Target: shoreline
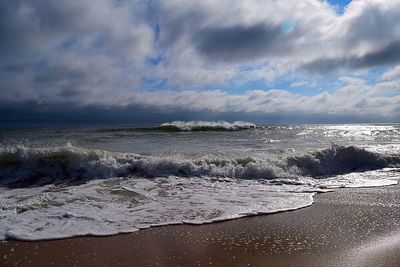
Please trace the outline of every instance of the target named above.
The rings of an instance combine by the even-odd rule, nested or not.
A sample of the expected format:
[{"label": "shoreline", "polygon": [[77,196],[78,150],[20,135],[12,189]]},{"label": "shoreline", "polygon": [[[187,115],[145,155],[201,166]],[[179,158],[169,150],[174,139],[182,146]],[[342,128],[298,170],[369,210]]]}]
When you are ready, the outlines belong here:
[{"label": "shoreline", "polygon": [[359,266],[397,266],[400,258],[397,252],[400,245],[400,222],[400,185],[393,186],[362,188],[340,188],[335,191],[315,195],[313,205],[296,210],[263,215],[253,216],[201,225],[191,225],[185,224],[153,227],[126,234],[102,237],[86,236],[55,240],[37,241],[0,241],[0,266],[42,266],[258,266],[354,266],[362,262],[356,258],[368,261]]}]

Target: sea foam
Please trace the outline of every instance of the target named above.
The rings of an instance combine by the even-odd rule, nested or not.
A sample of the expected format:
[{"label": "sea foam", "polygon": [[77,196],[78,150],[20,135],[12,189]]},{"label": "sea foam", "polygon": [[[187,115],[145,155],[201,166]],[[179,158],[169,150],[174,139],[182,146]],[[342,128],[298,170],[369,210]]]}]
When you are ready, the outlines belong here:
[{"label": "sea foam", "polygon": [[63,147],[44,148],[10,147],[2,147],[0,154],[0,239],[16,239],[29,240],[50,239],[84,235],[106,235],[129,232],[158,225],[189,223],[194,224],[207,223],[253,215],[273,213],[301,208],[312,204],[314,194],[342,187],[379,186],[396,184],[399,177],[399,155],[379,153],[352,146],[334,146],[301,155],[292,155],[285,158],[258,158],[254,157],[230,158],[212,156],[187,158],[182,156],[160,155],[142,155],[131,153],[120,153],[81,148],[68,145]]},{"label": "sea foam", "polygon": [[364,149],[352,146],[347,147],[334,145],[327,149],[314,151],[304,155],[291,156],[282,159],[272,158],[261,158],[249,157],[232,159],[212,156],[208,157],[187,158],[179,155],[169,156],[148,156],[131,153],[119,153],[68,146],[57,148],[36,148],[14,147],[3,148],[0,154],[0,185],[11,187],[21,187],[82,180],[102,179],[116,177],[166,177],[170,176],[183,177],[204,177],[267,180],[281,178],[296,179],[300,176],[323,178],[328,176],[400,166],[400,155],[389,155],[368,151]]}]

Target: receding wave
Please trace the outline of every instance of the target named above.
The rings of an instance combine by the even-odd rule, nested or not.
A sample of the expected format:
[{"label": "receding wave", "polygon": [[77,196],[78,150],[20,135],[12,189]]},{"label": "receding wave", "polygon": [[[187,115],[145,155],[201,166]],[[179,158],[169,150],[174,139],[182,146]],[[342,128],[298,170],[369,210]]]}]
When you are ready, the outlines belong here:
[{"label": "receding wave", "polygon": [[80,148],[69,145],[64,147],[43,149],[19,147],[4,148],[0,154],[0,186],[20,187],[70,181],[79,181],[117,177],[140,177],[145,178],[174,176],[183,177],[204,177],[250,179],[262,179],[291,178],[301,176],[322,177],[361,171],[373,170],[388,167],[400,167],[400,155],[388,155],[372,152],[353,146],[333,146],[327,149],[316,151],[309,154],[278,159],[263,159],[250,157],[231,159],[210,157],[206,158],[187,159],[179,156],[147,156],[129,153],[118,153]]}]

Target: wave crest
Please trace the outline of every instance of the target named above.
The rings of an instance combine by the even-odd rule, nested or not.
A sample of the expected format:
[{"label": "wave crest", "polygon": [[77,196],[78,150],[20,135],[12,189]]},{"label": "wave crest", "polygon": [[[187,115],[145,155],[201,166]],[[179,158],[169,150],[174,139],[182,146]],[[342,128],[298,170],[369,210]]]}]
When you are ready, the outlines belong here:
[{"label": "wave crest", "polygon": [[253,129],[257,126],[253,123],[242,121],[236,121],[231,123],[224,121],[215,121],[217,122],[209,121],[190,121],[186,122],[182,121],[172,121],[174,122],[169,122],[161,124],[158,128],[161,129],[174,131],[236,131],[238,130]]},{"label": "wave crest", "polygon": [[332,145],[331,148],[313,152],[305,155],[295,157],[291,157],[287,159],[289,165],[297,168],[302,175],[314,176],[321,176],[342,174],[351,172],[378,169],[398,164],[400,161],[399,157],[384,155],[368,151],[359,147],[351,146],[346,147],[344,146]]},{"label": "wave crest", "polygon": [[352,146],[347,147],[337,146],[303,155],[280,160],[274,159],[262,159],[249,157],[236,159],[212,158],[185,159],[178,156],[145,156],[129,153],[119,153],[79,148],[68,145],[62,148],[36,149],[20,147],[14,148],[4,148],[0,153],[0,186],[21,187],[61,182],[69,182],[116,177],[169,177],[167,176],[255,179],[293,178],[301,176],[317,177],[349,173],[352,172],[379,169],[387,167],[400,167],[400,156],[385,155],[368,151],[364,149]]}]

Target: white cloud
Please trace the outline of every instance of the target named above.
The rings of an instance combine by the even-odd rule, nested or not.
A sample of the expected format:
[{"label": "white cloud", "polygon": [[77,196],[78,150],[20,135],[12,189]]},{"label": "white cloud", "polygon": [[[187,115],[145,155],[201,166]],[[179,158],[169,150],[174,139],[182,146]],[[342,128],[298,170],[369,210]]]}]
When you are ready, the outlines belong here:
[{"label": "white cloud", "polygon": [[386,72],[382,75],[382,79],[386,80],[395,79],[399,79],[400,77],[400,65],[398,66],[397,66],[390,70]]},{"label": "white cloud", "polygon": [[[368,85],[364,82],[358,79],[354,79],[355,82],[346,84],[332,93],[325,92],[311,96],[304,96],[283,90],[276,89],[267,91],[259,90],[249,91],[242,95],[231,94],[220,90],[206,91],[195,91],[191,90],[187,91],[137,92],[133,93],[123,101],[117,98],[115,103],[108,103],[111,105],[143,105],[149,107],[165,109],[179,109],[191,111],[234,112],[242,112],[247,113],[251,112],[268,114],[273,113],[290,113],[295,112],[315,114],[341,114],[390,116],[399,113],[397,105],[400,97],[393,97],[385,95],[388,90],[399,89],[398,84],[379,83],[375,85]],[[350,77],[345,78],[350,81]]]},{"label": "white cloud", "polygon": [[314,88],[318,86],[318,83],[315,81],[303,80],[305,81],[300,81],[292,82],[290,85],[291,88]]}]

